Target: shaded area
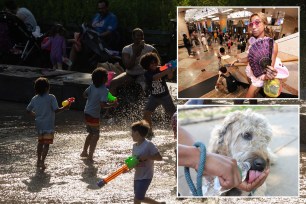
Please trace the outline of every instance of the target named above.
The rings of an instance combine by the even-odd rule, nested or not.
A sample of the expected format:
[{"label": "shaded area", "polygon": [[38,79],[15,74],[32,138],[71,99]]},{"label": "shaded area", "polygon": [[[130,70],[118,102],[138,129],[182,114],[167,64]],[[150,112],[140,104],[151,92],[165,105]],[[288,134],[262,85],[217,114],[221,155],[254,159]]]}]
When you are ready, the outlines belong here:
[{"label": "shaded area", "polygon": [[217,75],[213,77],[212,77],[207,80],[201,82],[193,86],[182,91],[177,94],[179,94],[178,97],[181,98],[199,98],[206,93],[214,89],[216,81],[217,81],[218,77],[218,75]]}]

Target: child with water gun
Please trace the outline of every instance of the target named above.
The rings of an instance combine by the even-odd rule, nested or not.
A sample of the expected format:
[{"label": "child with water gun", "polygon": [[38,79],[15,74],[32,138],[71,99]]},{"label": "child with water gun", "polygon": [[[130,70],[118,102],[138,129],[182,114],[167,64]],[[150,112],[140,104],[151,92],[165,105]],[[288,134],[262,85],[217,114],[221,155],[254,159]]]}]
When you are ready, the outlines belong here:
[{"label": "child with water gun", "polygon": [[150,126],[145,120],[141,120],[132,124],[131,128],[132,130],[132,138],[134,142],[132,152],[132,156],[125,160],[125,164],[105,178],[104,178],[97,183],[98,187],[102,187],[107,183],[121,174],[126,172],[134,168],[135,169],[134,182],[134,203],[139,203],[143,202],[148,203],[159,203],[151,198],[145,196],[149,186],[152,180],[154,171],[154,162],[155,160],[159,161],[163,160],[158,150],[154,144],[150,141],[145,138],[148,133]]},{"label": "child with water gun", "polygon": [[92,73],[92,79],[93,83],[86,89],[83,95],[87,99],[84,111],[86,127],[88,134],[85,141],[82,153],[80,155],[81,157],[86,158],[90,161],[93,161],[93,155],[96,148],[97,143],[99,139],[100,127],[100,114],[101,108],[105,108],[116,107],[118,104],[116,98],[109,99],[110,95],[108,90],[105,85],[108,79],[108,74],[107,70],[101,67],[97,67]]},{"label": "child with water gun", "polygon": [[134,183],[134,203],[139,203],[143,202],[147,203],[151,203],[158,202],[150,198],[145,196],[153,177],[154,171],[154,161],[161,161],[162,157],[159,152],[155,145],[150,141],[145,138],[150,128],[149,124],[145,120],[141,120],[132,124],[131,128],[132,130],[132,138],[135,143],[133,144],[132,155],[137,156],[140,162],[135,168]]},{"label": "child with water gun", "polygon": [[70,106],[69,104],[63,107],[59,108],[58,105],[57,100],[55,96],[51,94],[49,94],[50,86],[48,79],[43,77],[39,77],[35,82],[34,86],[36,95],[32,98],[26,109],[28,114],[35,117],[35,122],[38,138],[37,153],[37,157],[38,157],[36,166],[39,168],[44,169],[46,168],[45,162],[49,149],[49,145],[54,143],[53,142],[55,130],[54,126],[55,122],[55,114],[69,108]]},{"label": "child with water gun", "polygon": [[142,67],[146,70],[144,74],[146,80],[147,86],[150,91],[150,95],[147,103],[145,107],[143,119],[145,119],[150,125],[150,130],[148,136],[149,140],[153,137],[152,124],[152,115],[158,106],[162,105],[165,111],[170,117],[176,112],[176,108],[174,104],[166,83],[166,77],[169,79],[173,78],[173,73],[176,69],[176,61],[171,62],[166,64],[167,68],[161,71],[159,66],[160,60],[156,53],[147,53],[140,59],[140,63]]}]

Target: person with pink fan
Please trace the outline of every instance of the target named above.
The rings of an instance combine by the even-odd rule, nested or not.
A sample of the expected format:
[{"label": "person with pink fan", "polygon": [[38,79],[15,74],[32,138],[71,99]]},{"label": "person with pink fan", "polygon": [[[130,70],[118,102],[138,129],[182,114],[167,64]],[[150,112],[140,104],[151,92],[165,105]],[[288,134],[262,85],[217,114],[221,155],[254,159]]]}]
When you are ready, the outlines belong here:
[{"label": "person with pink fan", "polygon": [[[274,42],[273,38],[273,34],[271,30],[267,27],[267,19],[264,13],[253,13],[250,18],[249,28],[252,33],[252,37],[248,40],[250,45],[248,51],[248,56],[245,58],[239,59],[232,63],[232,65],[237,62],[247,62],[249,63],[246,69],[246,75],[251,79],[251,84],[246,94],[246,98],[255,98],[260,89],[264,86],[265,83],[269,82],[269,80],[273,80],[278,77],[279,68],[275,67],[276,63],[276,58],[278,51],[278,45]],[[274,87],[272,91],[273,93],[272,95],[268,93],[267,96],[273,97],[277,97],[280,93],[281,88],[280,83],[275,83],[280,85],[278,87]],[[289,73],[284,76],[278,78],[284,78],[288,77]]]}]

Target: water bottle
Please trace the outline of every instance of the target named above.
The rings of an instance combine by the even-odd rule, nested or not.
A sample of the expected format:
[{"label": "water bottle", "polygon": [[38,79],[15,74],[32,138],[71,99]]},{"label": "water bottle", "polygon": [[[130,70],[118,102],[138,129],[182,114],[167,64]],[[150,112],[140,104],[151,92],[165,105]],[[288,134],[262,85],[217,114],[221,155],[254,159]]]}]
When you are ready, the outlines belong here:
[{"label": "water bottle", "polygon": [[[230,190],[231,189],[222,189],[222,186],[220,185],[219,178],[216,176],[204,176],[202,182],[202,188],[203,196],[220,196],[221,194],[226,192]],[[252,167],[251,166],[249,162],[238,162],[237,164],[241,174],[242,181],[244,181],[246,178],[248,170]]]}]

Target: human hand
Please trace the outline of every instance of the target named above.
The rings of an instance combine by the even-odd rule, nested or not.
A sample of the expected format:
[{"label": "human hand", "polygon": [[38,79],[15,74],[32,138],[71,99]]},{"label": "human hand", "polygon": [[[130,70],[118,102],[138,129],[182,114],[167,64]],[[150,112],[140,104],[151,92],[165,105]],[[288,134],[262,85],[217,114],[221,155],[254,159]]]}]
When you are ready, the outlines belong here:
[{"label": "human hand", "polygon": [[270,80],[275,78],[277,74],[277,71],[274,67],[270,66],[266,66],[268,67],[264,70],[266,70],[266,74],[265,78],[266,80]]},{"label": "human hand", "polygon": [[235,65],[234,64],[239,62],[239,59],[238,59],[234,61],[230,64],[231,67]]},{"label": "human hand", "polygon": [[112,104],[113,107],[115,108],[119,105],[118,100],[115,100]]},{"label": "human hand", "polygon": [[244,191],[249,192],[261,186],[265,181],[268,175],[269,175],[270,169],[265,169],[267,170],[263,171],[261,175],[252,182],[250,183],[246,182],[248,181],[244,181],[236,188],[240,188],[239,189]]},{"label": "human hand", "polygon": [[229,157],[217,154],[211,153],[207,153],[205,166],[204,173],[213,176],[217,176],[219,177],[220,185],[225,189],[230,189],[237,186],[242,182],[239,169],[237,165],[237,161],[236,160]]}]

